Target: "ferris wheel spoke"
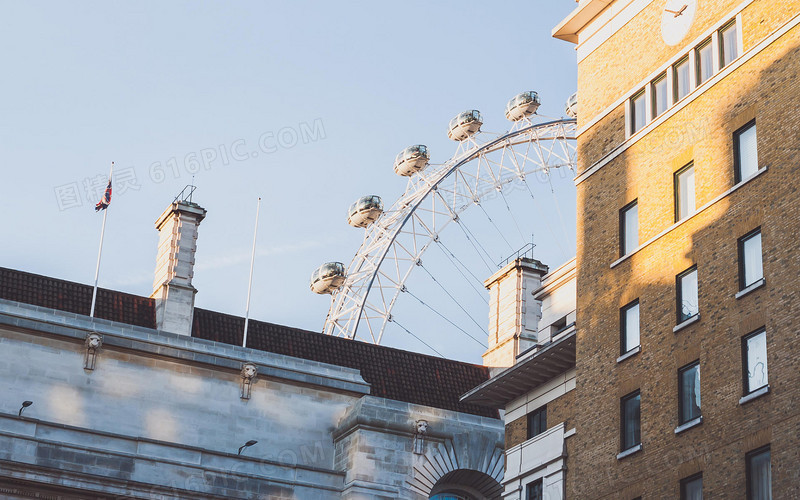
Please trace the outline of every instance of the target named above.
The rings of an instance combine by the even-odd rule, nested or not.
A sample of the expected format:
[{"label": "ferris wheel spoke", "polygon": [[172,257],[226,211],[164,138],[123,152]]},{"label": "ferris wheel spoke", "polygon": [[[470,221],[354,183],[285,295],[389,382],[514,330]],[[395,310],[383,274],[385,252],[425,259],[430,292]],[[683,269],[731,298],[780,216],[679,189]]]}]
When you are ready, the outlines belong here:
[{"label": "ferris wheel spoke", "polygon": [[455,297],[451,294],[449,290],[441,284],[425,266],[420,264],[420,266],[427,274],[445,293],[464,313],[478,328],[484,334],[485,328],[478,323],[473,317]]},{"label": "ferris wheel spoke", "polygon": [[495,271],[485,258],[479,249],[483,250],[483,252],[489,259],[491,262],[491,258],[483,247],[480,242],[474,241],[472,237],[470,237],[471,232],[466,227],[460,219],[457,219],[456,222],[458,226],[463,231],[466,238],[470,243],[475,250],[475,251],[488,269],[490,273]]},{"label": "ferris wheel spoke", "polygon": [[477,203],[483,213],[499,235],[509,248],[512,253],[514,249],[513,247],[488,213],[480,203]]},{"label": "ferris wheel spoke", "polygon": [[410,290],[406,289],[405,292],[407,293],[415,299],[422,305],[426,307],[443,319],[458,330],[476,342],[483,347],[486,348],[489,346],[479,340],[464,329],[448,318],[443,314],[439,311],[415,295]]},{"label": "ferris wheel spoke", "polygon": [[478,282],[478,285],[483,286],[483,283],[470,271],[468,267],[463,264],[444,244],[441,240],[437,240],[438,246],[457,271],[464,279],[467,283],[476,293],[481,299],[484,302],[488,305],[488,300],[485,296],[467,276],[464,271],[465,270],[471,275],[474,280]]}]

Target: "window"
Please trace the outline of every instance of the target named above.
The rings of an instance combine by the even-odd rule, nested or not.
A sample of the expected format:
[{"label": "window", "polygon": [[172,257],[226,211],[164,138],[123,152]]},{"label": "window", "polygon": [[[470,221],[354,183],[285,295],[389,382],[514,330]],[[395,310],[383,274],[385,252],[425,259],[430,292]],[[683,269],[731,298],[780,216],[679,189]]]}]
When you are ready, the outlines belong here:
[{"label": "window", "polygon": [[758,168],[756,125],[754,120],[734,132],[734,158],[735,182],[738,183],[756,173]]},{"label": "window", "polygon": [[689,60],[688,56],[682,59],[673,65],[674,97],[675,102],[679,101],[689,93],[690,89],[690,69]]},{"label": "window", "polygon": [[700,376],[700,371],[699,360],[679,369],[679,424],[684,424],[702,416],[701,415]]},{"label": "window", "polygon": [[620,210],[620,252],[621,256],[627,255],[637,248],[639,244],[638,233],[638,200],[634,200]]},{"label": "window", "polygon": [[695,177],[693,163],[691,163],[675,173],[674,181],[675,197],[675,222],[679,221],[687,217],[695,212]]},{"label": "window", "polygon": [[771,476],[770,449],[767,445],[766,447],[755,450],[746,455],[747,483],[747,496],[748,500],[772,500],[771,487]]},{"label": "window", "polygon": [[635,133],[646,125],[646,100],[645,91],[643,90],[633,96],[630,101],[631,121],[631,134]]},{"label": "window", "polygon": [[527,438],[530,439],[546,431],[547,430],[546,413],[546,405],[535,410],[527,415],[528,429],[528,433]]},{"label": "window", "polygon": [[668,106],[667,81],[666,74],[664,73],[652,82],[651,92],[652,98],[652,117],[654,118],[658,116],[666,110]]},{"label": "window", "polygon": [[744,376],[744,391],[745,395],[749,394],[759,389],[768,385],[767,351],[766,336],[765,329],[762,328],[743,337],[742,341],[742,345]]},{"label": "window", "polygon": [[621,443],[622,451],[632,448],[641,443],[640,420],[640,391],[637,390],[621,399]]},{"label": "window", "polygon": [[526,485],[526,500],[543,500],[543,483],[542,479],[538,479]]},{"label": "window", "polygon": [[702,500],[702,472],[681,480],[680,484],[681,494],[681,500]]},{"label": "window", "polygon": [[640,345],[640,328],[639,303],[638,299],[622,308],[620,313],[621,323],[621,354],[625,354]]},{"label": "window", "polygon": [[720,63],[721,67],[725,67],[738,57],[738,32],[735,19],[719,31]]},{"label": "window", "polygon": [[678,323],[681,323],[695,316],[699,313],[698,295],[698,285],[697,270],[695,266],[677,276],[677,301]]},{"label": "window", "polygon": [[695,49],[696,59],[697,82],[698,86],[710,78],[714,74],[713,61],[713,49],[710,38]]},{"label": "window", "polygon": [[763,278],[762,247],[760,227],[739,239],[738,244],[739,259],[740,291],[754,284]]}]

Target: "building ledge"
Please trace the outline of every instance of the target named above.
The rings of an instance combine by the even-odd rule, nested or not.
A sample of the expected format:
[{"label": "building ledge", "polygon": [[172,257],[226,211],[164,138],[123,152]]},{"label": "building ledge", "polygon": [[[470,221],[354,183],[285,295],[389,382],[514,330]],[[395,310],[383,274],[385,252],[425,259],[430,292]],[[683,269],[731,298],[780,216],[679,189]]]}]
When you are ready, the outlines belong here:
[{"label": "building ledge", "polygon": [[574,43],[578,43],[578,34],[586,25],[606,8],[614,0],[585,0],[580,2],[578,7],[574,10],[552,30],[552,37]]},{"label": "building ledge", "polygon": [[637,354],[641,351],[641,346],[639,345],[618,357],[616,360],[617,363],[620,363],[625,360],[632,357]]},{"label": "building ledge", "polygon": [[30,331],[35,335],[50,335],[63,339],[83,343],[88,333],[99,333],[103,338],[103,348],[110,348],[133,351],[144,356],[156,356],[182,363],[197,363],[211,369],[238,372],[245,363],[252,363],[258,366],[258,376],[279,379],[363,395],[370,394],[370,385],[362,378],[360,370],[237,346],[101,319],[0,299],[0,326]]},{"label": "building ledge", "polygon": [[623,451],[616,455],[617,460],[621,460],[642,450],[642,445],[641,443],[639,444],[634,446]]},{"label": "building ledge", "polygon": [[536,387],[567,371],[575,366],[576,331],[574,327],[560,334],[550,342],[539,347],[537,351],[520,360],[514,365],[502,371],[492,378],[461,396],[460,402],[472,403],[496,408],[500,408]]},{"label": "building ledge", "polygon": [[673,333],[677,333],[679,331],[699,321],[700,319],[700,314],[698,313],[675,326],[673,329]]},{"label": "building ledge", "polygon": [[758,398],[769,393],[770,391],[770,385],[765,386],[760,388],[744,396],[739,400],[739,404],[742,405]]},{"label": "building ledge", "polygon": [[738,299],[758,289],[759,289],[765,285],[765,278],[761,278],[752,284],[743,289],[735,294],[734,298]]},{"label": "building ledge", "polygon": [[768,170],[768,166],[763,166],[752,175],[736,184],[729,189],[697,209],[694,213],[675,223],[665,229],[656,235],[640,245],[629,253],[621,257],[610,264],[611,269],[626,261],[643,249],[678,227],[690,220],[696,217],[701,213],[754,179],[760,176]]},{"label": "building ledge", "polygon": [[674,433],[677,434],[681,433],[687,430],[702,424],[703,420],[702,415],[685,423],[675,428]]}]

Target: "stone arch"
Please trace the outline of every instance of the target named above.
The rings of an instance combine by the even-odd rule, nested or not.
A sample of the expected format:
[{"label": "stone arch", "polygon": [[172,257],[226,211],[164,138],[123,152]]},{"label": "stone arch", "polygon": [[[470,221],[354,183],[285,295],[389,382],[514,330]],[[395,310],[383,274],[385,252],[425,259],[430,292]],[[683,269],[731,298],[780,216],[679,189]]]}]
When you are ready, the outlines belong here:
[{"label": "stone arch", "polygon": [[456,494],[467,499],[481,500],[490,499],[500,499],[503,489],[500,483],[492,477],[482,472],[468,469],[459,469],[447,473],[435,484],[430,493],[430,497],[432,498],[439,494],[450,493]]},{"label": "stone arch", "polygon": [[413,467],[412,476],[408,482],[410,489],[426,498],[444,492],[453,491],[468,495],[478,500],[491,499],[500,499],[502,491],[501,481],[504,473],[504,449],[490,436],[466,433],[457,435],[442,442],[428,442],[426,453],[418,458]]}]

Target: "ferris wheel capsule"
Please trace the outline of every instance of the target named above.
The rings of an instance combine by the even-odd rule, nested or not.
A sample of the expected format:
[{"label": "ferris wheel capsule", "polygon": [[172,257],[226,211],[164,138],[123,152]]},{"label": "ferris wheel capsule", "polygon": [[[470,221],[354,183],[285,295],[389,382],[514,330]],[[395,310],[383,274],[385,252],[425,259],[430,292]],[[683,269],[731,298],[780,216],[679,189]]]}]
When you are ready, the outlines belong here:
[{"label": "ferris wheel capsule", "polygon": [[543,102],[539,100],[539,94],[531,90],[527,92],[522,92],[512,97],[506,106],[506,117],[513,122],[520,120],[535,113]]},{"label": "ferris wheel capsule", "polygon": [[577,110],[578,102],[577,91],[570,96],[566,102],[565,107],[565,111],[566,115],[572,118],[577,118]]},{"label": "ferris wheel capsule", "polygon": [[430,155],[425,145],[414,145],[406,148],[395,157],[394,168],[396,174],[403,176],[410,176],[424,169],[428,164],[430,159]]},{"label": "ferris wheel capsule", "polygon": [[461,113],[449,121],[448,136],[451,140],[462,141],[470,137],[480,130],[483,122],[479,110],[469,110]]},{"label": "ferris wheel capsule", "polygon": [[382,199],[376,195],[368,195],[360,198],[348,208],[348,224],[354,227],[366,227],[378,219],[383,212],[383,206]]},{"label": "ferris wheel capsule", "polygon": [[312,273],[310,283],[310,287],[313,292],[319,294],[329,294],[341,287],[345,280],[345,268],[343,263],[339,262],[329,262],[324,264]]}]

